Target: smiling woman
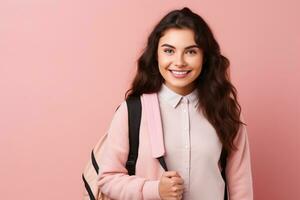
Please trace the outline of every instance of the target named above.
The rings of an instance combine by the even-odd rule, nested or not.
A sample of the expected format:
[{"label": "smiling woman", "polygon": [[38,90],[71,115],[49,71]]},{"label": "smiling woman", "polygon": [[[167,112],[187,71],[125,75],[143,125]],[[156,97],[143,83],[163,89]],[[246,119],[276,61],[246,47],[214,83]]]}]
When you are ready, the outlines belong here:
[{"label": "smiling woman", "polygon": [[171,89],[177,93],[182,95],[186,95],[192,92],[196,86],[194,82],[201,72],[203,59],[203,53],[194,40],[195,36],[193,31],[189,29],[177,29],[173,28],[166,31],[160,39],[158,46],[159,46],[157,54],[158,54],[158,62],[159,70],[164,79],[166,85]]},{"label": "smiling woman", "polygon": [[[253,200],[250,153],[246,128],[241,113],[241,108],[237,100],[237,92],[229,78],[229,60],[221,54],[219,45],[215,39],[207,23],[198,15],[186,7],[180,10],[173,10],[163,17],[150,34],[148,40],[146,48],[138,60],[137,72],[130,88],[125,94],[126,100],[122,102],[115,114],[107,134],[106,148],[104,148],[99,169],[98,185],[101,192],[100,199],[104,196],[112,199],[133,200],[167,199],[206,200]],[[129,108],[131,104],[126,101],[131,99],[140,100],[142,109],[139,115],[132,116]],[[138,135],[132,136],[131,131],[134,126],[139,129]],[[140,124],[131,122],[132,117],[141,120]],[[132,162],[132,153],[135,149],[136,153]],[[132,148],[133,143],[138,146]],[[95,158],[92,163],[97,164]],[[136,110],[140,108],[137,103]],[[132,165],[128,166],[129,160]]]}]

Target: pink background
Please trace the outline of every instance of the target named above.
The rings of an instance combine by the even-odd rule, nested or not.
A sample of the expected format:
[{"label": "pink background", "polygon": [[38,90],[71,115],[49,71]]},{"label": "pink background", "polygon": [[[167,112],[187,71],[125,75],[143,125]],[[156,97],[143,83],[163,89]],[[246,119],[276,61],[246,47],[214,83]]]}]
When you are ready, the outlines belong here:
[{"label": "pink background", "polygon": [[81,199],[82,187],[81,173],[89,157],[92,147],[108,127],[115,109],[122,100],[135,71],[136,59],[144,46],[146,39],[154,24],[170,10],[188,6],[207,20],[220,44],[223,54],[231,60],[232,80],[239,92],[239,97],[248,129],[251,150],[255,199],[262,200],[270,199],[275,200],[300,199],[299,181],[300,157],[297,152],[300,142],[300,68],[299,54],[300,50],[299,1],[250,0],[241,2],[237,0],[229,1],[206,0],[200,1],[112,1],[30,0],[1,0],[0,5],[0,147],[0,191],[1,199]]}]

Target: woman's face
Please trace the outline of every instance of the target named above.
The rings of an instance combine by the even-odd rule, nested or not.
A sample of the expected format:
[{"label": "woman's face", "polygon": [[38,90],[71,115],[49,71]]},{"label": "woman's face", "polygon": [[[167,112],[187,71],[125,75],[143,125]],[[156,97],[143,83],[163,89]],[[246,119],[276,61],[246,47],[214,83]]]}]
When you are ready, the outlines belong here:
[{"label": "woman's face", "polygon": [[164,79],[165,84],[171,89],[175,92],[182,95],[186,95],[193,91],[195,87],[194,81],[198,77],[201,72],[203,59],[203,53],[202,51],[195,42],[194,37],[194,32],[189,29],[180,29],[172,28],[165,31],[163,36],[159,40],[157,52],[157,58],[160,72]]}]

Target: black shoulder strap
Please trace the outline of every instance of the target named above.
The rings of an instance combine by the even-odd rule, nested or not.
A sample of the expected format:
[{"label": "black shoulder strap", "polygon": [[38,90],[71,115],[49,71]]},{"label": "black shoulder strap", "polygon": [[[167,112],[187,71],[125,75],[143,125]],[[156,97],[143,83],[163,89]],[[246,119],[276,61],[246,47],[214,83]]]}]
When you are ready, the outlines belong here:
[{"label": "black shoulder strap", "polygon": [[165,171],[168,171],[168,169],[165,161],[163,156],[162,156],[158,158],[157,158],[161,165]]},{"label": "black shoulder strap", "polygon": [[[141,120],[141,109],[142,109],[140,97],[130,97],[126,100],[128,111],[128,115],[129,137],[129,146],[130,148],[128,158],[126,165],[126,169],[128,170],[128,174],[131,175],[135,175],[135,168],[138,155],[139,141],[140,124]],[[96,199],[93,195],[91,188],[87,182],[83,174],[82,173],[82,177],[87,191],[91,200],[95,200]],[[94,155],[92,150],[92,162],[95,169],[98,175],[98,173],[99,167],[97,163]],[[120,106],[120,105],[116,108],[116,112]]]},{"label": "black shoulder strap", "polygon": [[226,176],[225,172],[227,159],[227,152],[223,147],[222,150],[220,159],[222,170],[222,172],[221,173],[225,183],[224,199],[225,200],[229,199],[228,198],[227,189]]},{"label": "black shoulder strap", "polygon": [[142,109],[140,97],[130,97],[126,99],[126,100],[128,111],[128,117],[129,137],[129,153],[126,165],[126,169],[128,170],[128,174],[131,175],[135,175],[135,168],[138,155],[139,143],[140,121],[141,123],[141,109]]},{"label": "black shoulder strap", "polygon": [[[128,172],[129,175],[135,175],[136,162],[138,157],[139,141],[140,125],[141,119],[141,115],[142,107],[140,97],[130,97],[126,100],[128,111],[128,116],[129,136],[129,153],[128,158],[126,164],[126,168]],[[165,162],[164,157],[159,157],[158,160],[163,168],[167,171],[168,171],[167,166]]]}]

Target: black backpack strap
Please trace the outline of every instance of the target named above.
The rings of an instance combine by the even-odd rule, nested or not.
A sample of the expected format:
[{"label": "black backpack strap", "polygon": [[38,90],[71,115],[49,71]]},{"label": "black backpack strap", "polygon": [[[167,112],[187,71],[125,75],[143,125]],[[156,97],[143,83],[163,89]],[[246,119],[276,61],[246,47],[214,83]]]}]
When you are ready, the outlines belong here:
[{"label": "black backpack strap", "polygon": [[[129,145],[130,149],[126,166],[129,175],[135,175],[135,171],[136,163],[138,155],[139,143],[139,135],[140,129],[141,115],[141,111],[142,109],[140,97],[130,97],[126,100],[127,104],[128,110],[129,140]],[[168,171],[166,163],[163,156],[158,158],[157,158],[161,165],[164,169],[166,171]]]},{"label": "black backpack strap", "polygon": [[223,147],[222,150],[220,159],[222,171],[221,173],[225,183],[224,199],[225,200],[229,199],[228,198],[227,189],[226,176],[225,172],[226,166],[227,156],[227,152]]},{"label": "black backpack strap", "polygon": [[86,180],[84,176],[84,174],[82,174],[82,178],[84,182],[85,187],[88,193],[90,200],[96,200],[96,199],[93,194],[92,190],[90,186]]},{"label": "black backpack strap", "polygon": [[162,157],[157,158],[161,165],[165,171],[168,171],[166,163],[163,156],[160,156]]},{"label": "black backpack strap", "polygon": [[142,109],[140,97],[139,96],[137,97],[130,97],[126,99],[127,106],[128,110],[128,117],[129,137],[129,153],[126,165],[126,169],[127,169],[129,175],[135,175],[135,171],[136,163],[138,155],[139,143],[139,135],[140,129],[141,115],[141,111]]},{"label": "black backpack strap", "polygon": [[[128,115],[129,135],[130,151],[128,157],[128,162],[127,160],[126,166],[129,175],[134,175],[135,173],[135,169],[136,161],[138,156],[139,140],[139,133],[141,117],[141,102],[140,97],[130,97],[130,98],[126,100],[128,109]],[[94,196],[90,186],[86,180],[84,176],[84,174],[82,174],[82,178],[84,182],[85,187],[91,200],[95,200],[96,199]],[[99,167],[94,155],[94,153],[92,150],[91,157],[92,163],[94,168],[98,175],[99,171]],[[115,111],[117,111],[120,106],[120,104],[116,109]]]}]

